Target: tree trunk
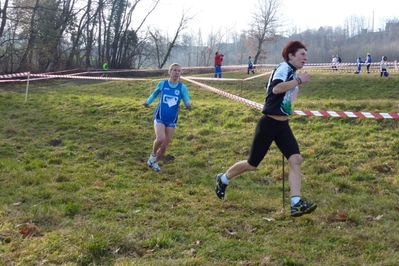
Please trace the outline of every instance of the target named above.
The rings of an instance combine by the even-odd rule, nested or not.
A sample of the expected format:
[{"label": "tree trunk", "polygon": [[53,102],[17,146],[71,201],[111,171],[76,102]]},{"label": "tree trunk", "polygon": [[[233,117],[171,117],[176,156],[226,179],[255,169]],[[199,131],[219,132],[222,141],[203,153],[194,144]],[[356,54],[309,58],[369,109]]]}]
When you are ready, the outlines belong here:
[{"label": "tree trunk", "polygon": [[3,9],[1,11],[1,16],[2,20],[1,18],[0,31],[0,39],[3,35],[4,29],[6,24],[7,18],[6,13],[7,15],[7,9],[9,0],[5,0]]},{"label": "tree trunk", "polygon": [[32,60],[33,49],[35,44],[36,38],[36,29],[35,22],[36,12],[39,6],[39,0],[36,0],[35,6],[32,10],[31,18],[30,23],[29,35],[28,44],[25,51],[22,56],[20,61],[18,70],[17,71],[21,72],[30,70],[30,67]]}]

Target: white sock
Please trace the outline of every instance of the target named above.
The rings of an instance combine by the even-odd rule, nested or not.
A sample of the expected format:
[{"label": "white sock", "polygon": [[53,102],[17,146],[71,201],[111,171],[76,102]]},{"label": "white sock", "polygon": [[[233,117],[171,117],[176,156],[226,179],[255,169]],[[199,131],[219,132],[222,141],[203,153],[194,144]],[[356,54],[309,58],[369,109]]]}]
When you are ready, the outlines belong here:
[{"label": "white sock", "polygon": [[227,178],[226,174],[223,174],[221,178],[222,183],[226,185],[228,185],[230,180]]},{"label": "white sock", "polygon": [[298,203],[301,199],[301,197],[299,196],[292,196],[291,199],[291,206],[293,206]]}]

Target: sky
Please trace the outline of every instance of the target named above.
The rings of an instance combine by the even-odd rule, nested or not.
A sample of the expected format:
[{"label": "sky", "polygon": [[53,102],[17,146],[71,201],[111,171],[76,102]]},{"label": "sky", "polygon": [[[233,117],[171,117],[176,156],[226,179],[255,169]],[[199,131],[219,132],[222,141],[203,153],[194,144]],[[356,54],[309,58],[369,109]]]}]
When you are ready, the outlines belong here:
[{"label": "sky", "polygon": [[[152,25],[162,30],[173,34],[177,27],[183,12],[184,11],[195,18],[189,23],[188,28],[196,33],[200,27],[202,34],[205,35],[225,29],[237,29],[238,32],[246,28],[251,19],[251,15],[259,0],[162,0],[145,24],[148,26]],[[398,0],[336,0],[332,1],[324,0],[304,0],[300,1],[288,0],[279,0],[283,2],[282,15],[287,24],[287,28],[291,28],[295,25],[299,32],[308,29],[317,29],[321,26],[344,26],[344,22],[352,16],[364,16],[371,30],[373,23],[374,16],[374,31],[378,31],[378,27],[384,29],[385,25],[383,22],[388,19],[399,18],[398,10],[399,4]],[[150,3],[153,0],[143,0],[137,7],[136,14],[146,14],[148,7],[146,3]]]}]

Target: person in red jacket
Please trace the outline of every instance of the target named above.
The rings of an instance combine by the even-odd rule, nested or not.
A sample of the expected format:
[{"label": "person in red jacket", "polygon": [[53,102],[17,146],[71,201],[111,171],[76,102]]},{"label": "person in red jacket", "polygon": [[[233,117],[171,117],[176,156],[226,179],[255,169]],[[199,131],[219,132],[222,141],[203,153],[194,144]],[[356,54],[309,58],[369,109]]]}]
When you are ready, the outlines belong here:
[{"label": "person in red jacket", "polygon": [[215,60],[214,64],[215,68],[215,72],[214,77],[217,78],[221,78],[222,76],[222,68],[221,68],[224,55],[220,53],[216,52],[215,55]]}]

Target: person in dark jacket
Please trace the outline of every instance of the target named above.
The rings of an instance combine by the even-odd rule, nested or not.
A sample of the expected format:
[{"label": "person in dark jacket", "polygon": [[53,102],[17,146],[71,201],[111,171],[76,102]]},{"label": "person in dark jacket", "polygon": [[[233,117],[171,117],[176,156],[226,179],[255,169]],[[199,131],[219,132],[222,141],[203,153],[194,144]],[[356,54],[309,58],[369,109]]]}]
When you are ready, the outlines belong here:
[{"label": "person in dark jacket", "polygon": [[252,64],[251,56],[249,56],[248,61],[248,66],[247,73],[249,76],[250,71],[254,74],[255,74],[254,69],[253,62]]},{"label": "person in dark jacket", "polygon": [[367,56],[365,61],[367,70],[367,73],[370,74],[370,66],[372,62],[372,58],[369,52],[368,54],[367,52]]}]

